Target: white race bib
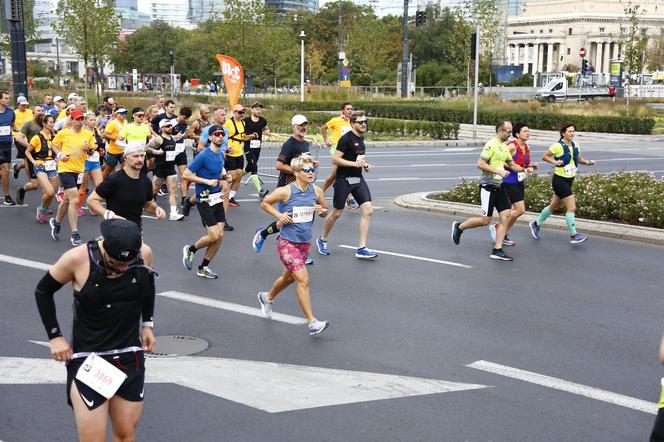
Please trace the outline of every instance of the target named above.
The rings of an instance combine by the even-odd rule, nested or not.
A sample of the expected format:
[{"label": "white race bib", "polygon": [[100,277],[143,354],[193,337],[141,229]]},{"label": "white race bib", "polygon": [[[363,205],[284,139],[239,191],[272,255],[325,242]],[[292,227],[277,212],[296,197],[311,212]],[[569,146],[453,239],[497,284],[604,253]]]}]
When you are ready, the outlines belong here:
[{"label": "white race bib", "polygon": [[353,128],[349,125],[347,126],[345,125],[341,127],[341,134],[343,135],[351,131],[352,129]]},{"label": "white race bib", "polygon": [[[494,179],[500,181],[503,179],[502,175],[498,174],[494,174]],[[503,168],[498,168],[496,169],[500,171],[503,172],[506,170]]]},{"label": "white race bib", "polygon": [[95,391],[109,400],[114,395],[127,377],[125,373],[94,353],[91,353],[85,360],[77,372],[76,378]]},{"label": "white race bib", "polygon": [[365,155],[357,155],[357,156],[356,160],[359,161],[361,161],[365,159]]},{"label": "white race bib", "polygon": [[171,162],[174,161],[178,153],[177,151],[167,151],[165,152],[166,160],[167,162]]},{"label": "white race bib", "polygon": [[517,178],[519,182],[524,181],[527,177],[527,173],[525,172],[520,172],[517,174]]},{"label": "white race bib", "polygon": [[183,140],[180,142],[176,143],[175,147],[175,151],[177,154],[181,153],[185,151],[185,141]]},{"label": "white race bib", "polygon": [[208,195],[208,202],[209,206],[213,206],[218,204],[222,202],[223,200],[223,193],[221,192],[216,192],[218,193],[213,193]]},{"label": "white race bib", "polygon": [[57,164],[55,160],[48,160],[44,161],[44,169],[47,171],[55,171],[57,168]]},{"label": "white race bib", "polygon": [[92,162],[98,162],[100,161],[99,156],[99,152],[95,150],[92,154],[88,156],[87,161]]},{"label": "white race bib", "polygon": [[563,167],[565,174],[570,176],[575,174],[577,169],[577,167],[573,164],[575,163],[571,163]]},{"label": "white race bib", "polygon": [[292,216],[293,223],[303,223],[312,221],[315,213],[313,207],[293,207]]},{"label": "white race bib", "polygon": [[77,184],[79,184],[79,185],[83,183],[84,173],[79,173],[77,177]]},{"label": "white race bib", "polygon": [[11,130],[10,126],[0,126],[0,136],[7,136],[11,134]]},{"label": "white race bib", "polygon": [[261,140],[257,139],[254,139],[250,140],[250,148],[253,149],[260,148],[261,146]]},{"label": "white race bib", "polygon": [[359,184],[361,181],[361,177],[347,177],[346,179],[348,183],[348,184],[352,185]]}]

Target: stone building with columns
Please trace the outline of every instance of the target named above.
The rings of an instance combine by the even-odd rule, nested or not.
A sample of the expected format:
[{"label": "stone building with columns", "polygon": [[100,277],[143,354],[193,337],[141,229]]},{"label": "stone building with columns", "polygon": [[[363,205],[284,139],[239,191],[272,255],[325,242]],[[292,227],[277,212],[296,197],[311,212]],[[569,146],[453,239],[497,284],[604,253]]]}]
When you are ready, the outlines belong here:
[{"label": "stone building with columns", "polygon": [[[524,74],[566,71],[575,72],[581,67],[580,49],[584,48],[590,65],[596,73],[608,73],[610,68],[610,60],[619,58],[621,49],[619,43],[621,31],[627,28],[628,24],[623,8],[628,4],[626,0],[524,0],[523,14],[507,19],[506,33],[503,37],[505,41],[507,65],[522,66]],[[643,12],[639,22],[641,32],[648,36],[664,36],[664,0],[637,0]]]}]

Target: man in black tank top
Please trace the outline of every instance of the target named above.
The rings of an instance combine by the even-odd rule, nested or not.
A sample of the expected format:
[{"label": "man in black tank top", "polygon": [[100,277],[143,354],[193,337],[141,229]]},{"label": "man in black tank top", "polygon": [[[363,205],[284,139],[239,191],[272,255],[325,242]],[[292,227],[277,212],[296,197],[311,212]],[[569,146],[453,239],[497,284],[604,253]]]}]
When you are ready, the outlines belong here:
[{"label": "man in black tank top", "polygon": [[155,168],[153,174],[153,194],[157,194],[162,185],[166,182],[169,194],[170,211],[169,220],[174,221],[179,221],[184,219],[184,215],[178,213],[177,208],[177,179],[176,161],[178,153],[176,146],[176,139],[172,136],[173,124],[173,120],[163,119],[159,122],[160,130],[160,135],[158,139],[157,154],[155,157]]},{"label": "man in black tank top", "polygon": [[[73,408],[81,439],[105,440],[108,415],[112,418],[114,436],[122,440],[134,440],[137,423],[142,412],[144,392],[143,386],[145,373],[143,351],[155,352],[156,344],[152,329],[155,297],[154,272],[150,269],[153,259],[151,249],[142,243],[140,227],[131,221],[114,219],[101,222],[102,238],[69,250],[52,266],[36,287],[35,296],[39,312],[48,335],[51,355],[57,362],[67,362],[67,401]],[[64,338],[57,320],[53,294],[70,281],[74,292],[74,316],[71,346]],[[110,365],[118,369],[124,374],[118,377],[109,376],[104,379],[106,385],[112,385],[118,389],[105,395],[98,393],[93,381],[85,378],[86,374],[98,368],[108,374]]]}]

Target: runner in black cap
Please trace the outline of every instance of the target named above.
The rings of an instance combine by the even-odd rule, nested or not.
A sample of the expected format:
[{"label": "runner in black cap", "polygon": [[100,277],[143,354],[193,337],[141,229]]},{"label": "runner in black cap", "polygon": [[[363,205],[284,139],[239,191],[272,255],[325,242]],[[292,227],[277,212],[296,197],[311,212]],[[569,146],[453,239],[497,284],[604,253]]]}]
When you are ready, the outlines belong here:
[{"label": "runner in black cap", "polygon": [[262,143],[262,136],[270,133],[267,120],[262,115],[263,105],[259,102],[254,102],[251,106],[251,114],[243,119],[245,126],[245,132],[248,134],[256,133],[258,137],[244,142],[244,150],[246,161],[245,172],[250,173],[252,182],[261,200],[269,193],[268,189],[262,188],[260,179],[258,173],[258,161],[260,156]]},{"label": "runner in black cap", "polygon": [[[108,418],[110,414],[114,440],[133,440],[143,407],[145,370],[143,351],[155,352],[156,344],[152,329],[155,298],[154,272],[150,268],[153,258],[151,249],[142,243],[140,226],[128,220],[113,219],[101,222],[102,237],[67,251],[49,270],[36,287],[35,296],[39,312],[48,335],[51,355],[57,362],[67,362],[67,402],[72,406],[81,440],[105,440]],[[57,320],[54,293],[70,281],[74,292],[74,316],[71,344],[64,338]],[[105,372],[102,383],[97,384],[87,375],[98,370]]]}]

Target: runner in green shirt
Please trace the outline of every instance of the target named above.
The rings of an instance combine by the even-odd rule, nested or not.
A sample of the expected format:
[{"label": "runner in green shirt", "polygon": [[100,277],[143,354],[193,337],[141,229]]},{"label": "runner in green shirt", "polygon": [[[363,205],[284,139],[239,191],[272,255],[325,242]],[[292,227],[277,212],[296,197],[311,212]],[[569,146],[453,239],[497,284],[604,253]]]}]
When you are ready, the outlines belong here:
[{"label": "runner in green shirt", "polygon": [[522,167],[514,163],[509,148],[505,143],[509,138],[512,131],[512,123],[508,120],[504,120],[496,124],[496,136],[487,142],[484,147],[477,164],[482,173],[480,179],[481,216],[469,218],[464,223],[454,222],[452,228],[452,239],[455,244],[459,245],[461,234],[467,229],[489,225],[491,221],[494,207],[498,211],[501,221],[496,230],[496,243],[489,258],[498,260],[510,261],[514,259],[503,252],[502,247],[506,231],[505,226],[509,225],[511,205],[505,189],[501,186],[503,178],[509,175],[509,171],[505,170],[505,166],[516,172],[525,171]]}]

